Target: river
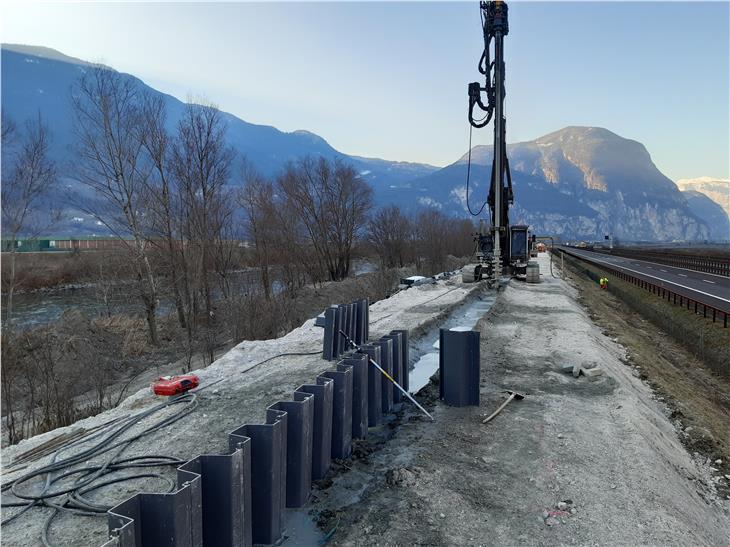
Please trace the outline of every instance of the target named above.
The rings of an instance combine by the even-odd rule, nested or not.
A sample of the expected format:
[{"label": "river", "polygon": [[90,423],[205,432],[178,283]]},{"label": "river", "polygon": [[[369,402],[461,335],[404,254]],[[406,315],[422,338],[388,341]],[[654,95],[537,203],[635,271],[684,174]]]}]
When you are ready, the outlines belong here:
[{"label": "river", "polygon": [[[69,288],[62,288],[21,293],[14,295],[13,316],[14,326],[23,329],[38,327],[57,320],[69,309],[78,309],[90,317],[108,315],[123,315],[144,314],[144,309],[140,299],[129,293],[134,290],[132,285],[118,285],[111,290],[106,304],[100,290],[92,285]],[[230,275],[231,283],[235,291],[248,286],[258,278],[255,270],[241,270]],[[352,266],[353,274],[357,276],[375,271],[378,267],[368,260],[355,260]],[[171,310],[174,302],[168,297],[162,297],[159,302],[158,315],[167,315]],[[3,297],[2,308],[4,319],[6,310],[6,301]],[[281,286],[274,282],[274,291],[281,290]]]}]

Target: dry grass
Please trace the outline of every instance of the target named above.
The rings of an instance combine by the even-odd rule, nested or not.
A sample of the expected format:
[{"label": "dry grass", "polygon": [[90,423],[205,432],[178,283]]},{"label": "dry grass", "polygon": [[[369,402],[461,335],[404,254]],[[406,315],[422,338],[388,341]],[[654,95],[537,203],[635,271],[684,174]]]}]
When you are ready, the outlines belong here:
[{"label": "dry grass", "polygon": [[604,276],[609,278],[609,292],[673,337],[700,360],[720,374],[730,378],[730,328],[724,328],[721,321],[713,323],[711,317],[705,318],[677,305],[670,303],[643,289],[615,277],[609,272],[593,265],[578,261],[566,255],[565,261],[574,271],[579,272],[595,281]]},{"label": "dry grass", "polygon": [[[592,278],[605,273],[565,257],[566,266],[573,275],[570,279],[580,292],[582,303],[589,311],[593,320],[609,335],[615,337],[627,350],[627,365],[634,367],[637,374],[651,385],[672,410],[672,418],[681,422],[683,433],[682,439],[690,451],[696,451],[713,460],[723,459],[723,472],[730,474],[730,377],[727,368],[710,367],[706,359],[686,346],[683,339],[694,334],[678,337],[658,324],[674,320],[674,332],[681,328],[713,333],[725,347],[718,349],[716,355],[720,355],[729,348],[727,341],[730,329],[723,329],[721,324],[714,324],[679,307],[672,306],[658,298],[628,283],[610,278],[609,291],[601,291]],[[720,485],[723,495],[730,494],[730,487]],[[661,306],[669,308],[660,312],[656,308]]]}]

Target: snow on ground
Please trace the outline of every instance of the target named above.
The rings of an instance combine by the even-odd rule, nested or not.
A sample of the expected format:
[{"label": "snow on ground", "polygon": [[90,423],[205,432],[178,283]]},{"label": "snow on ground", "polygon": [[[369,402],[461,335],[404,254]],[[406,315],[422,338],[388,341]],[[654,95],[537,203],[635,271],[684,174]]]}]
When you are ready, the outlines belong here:
[{"label": "snow on ground", "polygon": [[[197,409],[174,427],[162,430],[147,437],[125,452],[126,456],[161,453],[189,460],[203,453],[224,453],[227,449],[227,433],[245,423],[263,423],[266,407],[281,399],[290,399],[292,391],[299,385],[313,382],[318,374],[332,367],[334,363],[323,360],[320,355],[276,357],[282,354],[321,352],[324,330],[314,326],[314,319],[310,319],[298,328],[277,339],[242,342],[206,368],[193,372],[199,376],[201,388],[211,387],[200,392]],[[462,285],[459,275],[399,292],[370,306],[370,339],[376,339],[394,329],[408,329],[415,338],[425,328],[457,306],[478,288],[476,284]],[[62,434],[82,428],[89,429],[143,410],[160,402],[161,398],[154,395],[149,388],[144,388],[124,400],[118,407],[76,423],[23,441],[17,445],[4,449],[2,455],[4,467],[16,457],[33,448]],[[58,545],[101,544],[106,536],[106,519],[92,519],[63,515],[54,524],[54,536]],[[37,545],[45,515],[42,510],[33,510],[3,528],[3,543],[9,545]],[[6,483],[50,461],[47,456],[14,473],[5,472],[2,483]],[[135,487],[148,491],[158,487],[159,482],[146,486],[139,483]],[[124,497],[114,500],[120,502],[132,493],[119,488]],[[79,536],[78,527],[83,522],[84,534]],[[107,492],[111,495],[121,496],[119,492]]]}]

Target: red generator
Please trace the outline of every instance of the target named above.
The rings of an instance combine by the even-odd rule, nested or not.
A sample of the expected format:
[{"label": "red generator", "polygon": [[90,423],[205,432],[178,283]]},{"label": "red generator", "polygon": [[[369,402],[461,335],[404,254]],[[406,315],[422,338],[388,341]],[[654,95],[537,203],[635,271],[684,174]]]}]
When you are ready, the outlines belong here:
[{"label": "red generator", "polygon": [[198,386],[199,384],[199,380],[197,376],[191,374],[189,375],[171,376],[161,377],[156,381],[152,383],[152,390],[156,395],[171,396],[183,393]]}]

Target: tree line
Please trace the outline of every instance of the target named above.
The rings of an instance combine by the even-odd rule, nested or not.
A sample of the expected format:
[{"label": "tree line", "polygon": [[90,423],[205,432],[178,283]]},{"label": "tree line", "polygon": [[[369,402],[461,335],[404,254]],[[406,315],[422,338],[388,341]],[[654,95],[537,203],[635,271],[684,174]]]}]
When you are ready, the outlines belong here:
[{"label": "tree line", "polygon": [[[170,121],[163,97],[142,87],[138,81],[101,65],[87,68],[72,92],[75,146],[72,167],[62,169],[50,158],[50,130],[39,116],[19,131],[11,121],[3,117],[2,221],[3,235],[12,240],[47,228],[38,220],[50,195],[58,185],[60,171],[86,189],[85,198],[74,203],[124,242],[125,271],[132,273],[131,296],[140,303],[150,346],[160,345],[160,303],[163,298],[172,302],[172,316],[183,337],[188,359],[201,350],[211,363],[223,330],[236,340],[243,336],[272,336],[277,321],[260,318],[257,333],[230,327],[235,322],[257,323],[257,318],[242,319],[242,312],[251,316],[277,315],[304,286],[340,281],[351,275],[354,252],[377,256],[383,270],[415,265],[418,271],[430,274],[447,268],[449,255],[465,256],[471,253],[471,221],[450,219],[433,208],[408,215],[395,206],[375,209],[372,188],[346,160],[308,156],[289,163],[277,176],[263,176],[241,152],[228,145],[226,116],[212,104],[188,101],[174,126]],[[12,265],[3,278],[5,309],[3,328],[4,343],[12,335],[13,295],[17,282]],[[236,281],[243,270],[255,281],[243,285]],[[11,244],[9,260],[15,265],[15,246]],[[105,268],[104,283],[114,273]]]}]

